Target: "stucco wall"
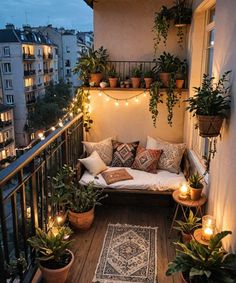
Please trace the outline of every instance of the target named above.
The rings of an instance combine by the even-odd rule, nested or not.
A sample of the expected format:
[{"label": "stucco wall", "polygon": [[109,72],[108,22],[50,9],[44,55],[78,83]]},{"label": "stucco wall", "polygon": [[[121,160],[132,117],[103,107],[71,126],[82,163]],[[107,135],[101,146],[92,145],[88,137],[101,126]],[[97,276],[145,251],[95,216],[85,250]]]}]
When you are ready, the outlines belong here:
[{"label": "stucco wall", "polygon": [[[111,0],[98,0],[94,2],[94,41],[95,49],[103,45],[109,51],[111,60],[152,60],[154,55],[153,35],[152,31],[154,20],[154,13],[159,10],[162,5],[165,5],[169,7],[173,4],[173,0]],[[167,47],[161,46],[158,53],[162,53],[165,50],[180,56],[185,57],[185,48],[181,49],[177,43],[176,28],[170,29],[170,35],[167,42]]]},{"label": "stucco wall", "polygon": [[[236,85],[235,74],[236,76],[236,57],[235,53],[236,39],[236,23],[235,18],[236,4],[236,0],[217,0],[216,7],[216,27],[215,48],[213,74],[218,78],[224,71],[232,70],[232,92],[231,115],[230,119],[225,122],[222,132],[222,137],[217,140],[217,151],[215,159],[212,161],[209,178],[209,190],[208,212],[216,217],[217,223],[218,230],[230,230],[233,232],[233,236],[227,238],[225,242],[226,249],[230,249],[236,252],[236,204],[235,176],[236,168],[236,149],[235,145],[236,135],[236,105],[235,101]],[[201,59],[201,54],[199,54],[199,58],[192,56],[192,68],[196,67],[197,62]],[[190,83],[190,85],[197,82],[196,76],[192,72]],[[193,30],[192,36],[190,39],[190,47],[196,43]],[[190,131],[190,124],[187,123],[185,134]],[[190,56],[194,50],[190,48]],[[188,134],[186,136],[188,143],[189,141]],[[208,1],[203,1],[207,3]]]}]

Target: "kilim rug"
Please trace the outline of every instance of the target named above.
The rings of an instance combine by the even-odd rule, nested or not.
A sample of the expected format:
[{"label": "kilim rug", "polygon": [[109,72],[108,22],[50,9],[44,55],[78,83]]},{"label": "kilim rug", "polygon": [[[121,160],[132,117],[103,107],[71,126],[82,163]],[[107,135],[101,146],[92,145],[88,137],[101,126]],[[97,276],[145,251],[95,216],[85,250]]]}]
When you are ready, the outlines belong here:
[{"label": "kilim rug", "polygon": [[157,228],[149,227],[135,226],[123,224],[109,224],[107,230],[99,260],[94,277],[93,282],[100,283],[157,283],[157,253],[156,249],[157,241]]}]

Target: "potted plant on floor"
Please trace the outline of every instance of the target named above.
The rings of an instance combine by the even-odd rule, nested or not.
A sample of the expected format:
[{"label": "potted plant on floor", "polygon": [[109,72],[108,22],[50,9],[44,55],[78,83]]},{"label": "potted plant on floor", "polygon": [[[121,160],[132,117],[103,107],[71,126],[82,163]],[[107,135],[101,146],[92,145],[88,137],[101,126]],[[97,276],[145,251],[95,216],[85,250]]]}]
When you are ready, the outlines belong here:
[{"label": "potted plant on floor", "polygon": [[213,83],[215,78],[210,76],[206,74],[203,75],[203,81],[201,87],[194,87],[195,95],[187,99],[186,101],[189,105],[186,109],[195,116],[196,115],[198,123],[199,131],[200,136],[205,137],[217,137],[220,133],[220,132],[224,118],[227,116],[227,112],[230,108],[230,96],[229,92],[231,87],[227,86],[229,82],[229,76],[232,71],[226,71],[222,76],[217,83]]},{"label": "potted plant on floor", "polygon": [[39,262],[39,267],[42,273],[44,279],[46,283],[65,283],[69,270],[73,263],[74,259],[74,255],[68,248],[68,247],[72,240],[69,240],[69,236],[72,234],[72,230],[67,227],[63,226],[61,227],[57,227],[56,231],[52,227],[46,232],[40,229],[41,228],[36,228],[36,235],[28,239],[28,242],[33,249],[37,252],[37,258]]},{"label": "potted plant on floor", "polygon": [[94,188],[94,186],[93,182],[91,182],[86,186],[79,186],[79,188],[76,188],[72,189],[71,193],[70,202],[70,209],[68,214],[69,218],[69,220],[72,226],[78,229],[84,230],[88,230],[92,224],[94,219],[94,214],[95,206],[97,205],[101,205],[100,201],[106,197],[108,196],[106,195],[102,195],[103,191],[96,188]]},{"label": "potted plant on floor", "polygon": [[188,180],[188,181],[190,188],[190,198],[195,201],[200,199],[201,197],[202,191],[204,187],[203,182],[202,184],[203,177],[197,171],[196,173],[190,176]]},{"label": "potted plant on floor", "polygon": [[185,243],[190,242],[192,239],[192,237],[194,230],[201,226],[200,220],[202,219],[197,217],[193,215],[192,209],[191,211],[190,209],[188,218],[186,221],[178,220],[174,221],[179,225],[173,228],[181,232],[182,240]]},{"label": "potted plant on floor", "polygon": [[222,247],[222,239],[228,235],[233,233],[229,231],[224,231],[219,233],[212,237],[210,241],[208,246],[205,246],[193,239],[190,243],[185,244],[181,243],[176,244],[178,248],[176,258],[169,263],[166,273],[167,276],[170,276],[178,272],[182,272],[183,282],[190,283],[197,283],[201,282],[216,283],[232,283],[236,282],[236,255],[231,253],[227,253]]},{"label": "potted plant on floor", "polygon": [[102,79],[102,73],[106,70],[108,57],[107,49],[104,49],[103,46],[96,50],[88,49],[90,50],[86,51],[82,52],[81,55],[80,59],[73,71],[75,73],[79,73],[79,76],[83,81],[85,85],[89,83],[91,85],[95,86],[99,86],[100,83]]},{"label": "potted plant on floor", "polygon": [[154,73],[152,70],[148,70],[150,71],[146,71],[144,74],[144,78],[145,84],[146,89],[150,89],[150,87],[153,81]]},{"label": "potted plant on floor", "polygon": [[141,67],[135,67],[137,68],[133,68],[131,74],[131,79],[132,87],[134,88],[138,88],[140,87],[142,72]]},{"label": "potted plant on floor", "polygon": [[118,83],[118,73],[114,70],[116,69],[112,68],[108,71],[108,75],[109,83],[111,88],[116,88]]}]

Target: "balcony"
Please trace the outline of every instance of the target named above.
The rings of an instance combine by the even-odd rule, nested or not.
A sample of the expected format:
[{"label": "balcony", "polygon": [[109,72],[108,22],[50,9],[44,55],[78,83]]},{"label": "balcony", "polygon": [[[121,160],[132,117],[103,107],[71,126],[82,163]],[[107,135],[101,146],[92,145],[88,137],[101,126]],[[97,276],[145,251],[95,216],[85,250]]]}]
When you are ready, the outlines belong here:
[{"label": "balcony", "polygon": [[0,150],[10,145],[14,142],[14,139],[13,138],[9,138],[7,139],[3,142],[0,143]]},{"label": "balcony", "polygon": [[52,68],[50,68],[49,71],[51,73],[53,73],[54,69]]},{"label": "balcony", "polygon": [[36,75],[36,71],[34,70],[25,70],[24,73],[25,78],[27,76],[35,76]]},{"label": "balcony", "polygon": [[30,97],[27,101],[26,103],[27,105],[31,105],[36,103],[36,97]]},{"label": "balcony", "polygon": [[51,53],[48,54],[48,59],[53,59],[53,54]]},{"label": "balcony", "polygon": [[2,121],[0,119],[0,128],[4,128],[8,127],[12,125],[12,120]]},{"label": "balcony", "polygon": [[52,60],[53,58],[53,54],[50,53],[46,54],[44,52],[43,57],[43,59],[46,60]]},{"label": "balcony", "polygon": [[[55,172],[60,169],[62,165],[66,163],[75,168],[78,158],[82,153],[83,148],[82,144],[83,136],[83,122],[82,115],[78,115],[72,120],[67,122],[63,128],[58,128],[47,136],[45,140],[41,141],[28,151],[0,172],[0,225],[0,235],[0,265],[1,283],[7,283],[7,275],[4,267],[6,263],[9,263],[12,258],[18,258],[20,254],[26,259],[28,264],[25,273],[21,270],[19,276],[22,281],[27,282],[32,282],[31,278],[36,268],[34,259],[35,255],[29,247],[27,241],[28,237],[35,233],[35,226],[45,227],[48,222],[49,218],[55,216],[55,209],[51,205],[51,201],[50,196],[54,195],[52,189],[48,183],[48,176],[54,176]],[[26,214],[29,209],[31,214]]]},{"label": "balcony", "polygon": [[47,69],[44,69],[44,74],[48,74],[49,73],[49,69],[45,68]]},{"label": "balcony", "polygon": [[31,54],[29,54],[23,53],[23,60],[35,60],[35,55]]}]

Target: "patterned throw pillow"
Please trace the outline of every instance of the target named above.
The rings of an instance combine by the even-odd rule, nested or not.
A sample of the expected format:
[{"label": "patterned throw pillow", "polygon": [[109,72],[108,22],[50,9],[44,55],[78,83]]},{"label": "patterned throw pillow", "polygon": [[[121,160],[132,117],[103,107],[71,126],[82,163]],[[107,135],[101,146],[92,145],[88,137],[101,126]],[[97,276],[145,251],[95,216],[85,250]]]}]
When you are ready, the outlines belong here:
[{"label": "patterned throw pillow", "polygon": [[116,141],[112,141],[113,147],[113,157],[111,165],[113,167],[131,167],[132,163],[133,164],[136,154],[137,148],[139,144],[139,142],[127,143],[123,143]]},{"label": "patterned throw pillow", "polygon": [[173,143],[173,144],[162,140],[158,138],[156,139],[153,138],[148,136],[147,140],[147,144],[146,148],[149,149],[163,150],[163,152],[158,162],[158,168],[161,169],[166,170],[172,173],[179,173],[180,171],[180,165],[184,152],[186,148],[186,144],[182,143]]},{"label": "patterned throw pillow", "polygon": [[112,144],[112,138],[108,138],[99,142],[91,142],[83,141],[82,143],[84,144],[87,154],[90,155],[93,151],[97,151],[97,152],[106,165],[110,165],[110,164],[112,160],[113,149]]},{"label": "patterned throw pillow", "polygon": [[159,160],[162,153],[162,150],[158,150],[146,149],[142,147],[139,147],[136,155],[135,160],[131,167],[133,169],[144,171],[151,173],[157,173],[157,168],[158,160]]}]

